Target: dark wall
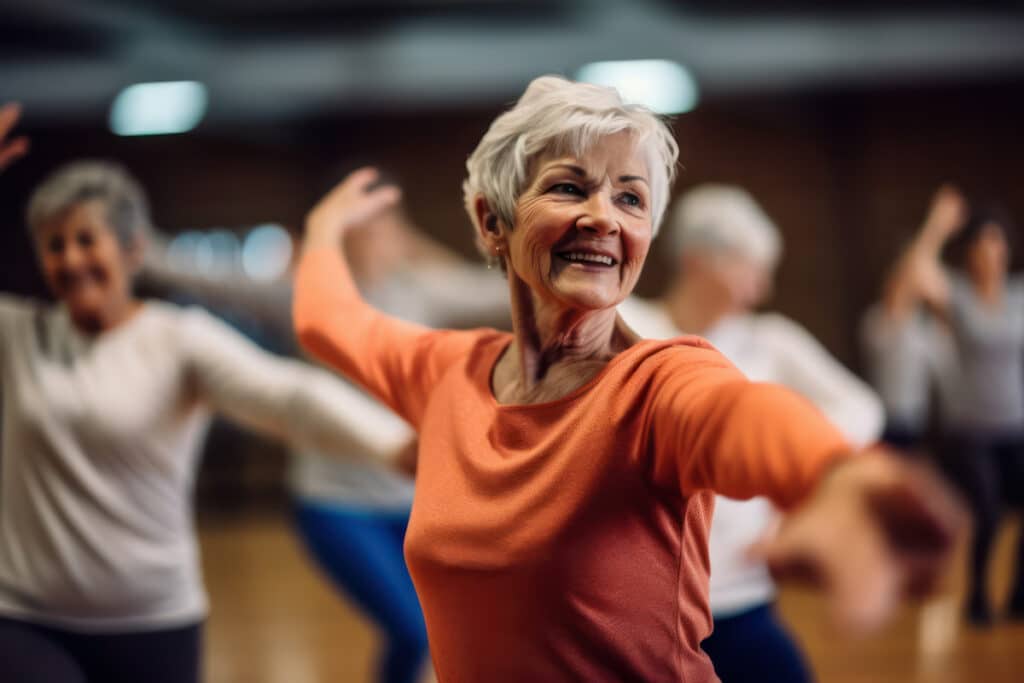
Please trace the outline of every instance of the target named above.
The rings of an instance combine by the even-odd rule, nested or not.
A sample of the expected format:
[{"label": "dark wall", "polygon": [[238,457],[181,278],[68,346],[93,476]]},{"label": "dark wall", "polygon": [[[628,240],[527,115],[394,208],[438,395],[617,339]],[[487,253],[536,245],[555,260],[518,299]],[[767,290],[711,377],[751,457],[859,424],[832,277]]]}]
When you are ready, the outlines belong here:
[{"label": "dark wall", "polygon": [[[705,181],[733,182],[747,187],[763,204],[785,234],[786,249],[773,306],[803,322],[842,359],[856,365],[855,331],[857,318],[876,293],[884,270],[919,222],[936,185],[946,179],[961,183],[970,192],[1003,199],[1018,218],[1024,217],[1020,162],[1024,157],[1024,138],[1019,131],[1024,109],[1018,82],[949,89],[912,89],[729,99],[711,102],[675,121],[683,167],[675,192]],[[499,109],[464,112],[414,112],[402,115],[339,117],[271,129],[221,130],[158,138],[117,138],[105,132],[100,123],[56,130],[33,129],[29,111],[24,126],[33,138],[33,153],[0,176],[0,290],[40,294],[42,290],[20,218],[28,190],[59,162],[85,155],[120,159],[140,177],[149,190],[158,224],[172,231],[188,227],[241,226],[271,220],[299,226],[305,211],[340,173],[362,163],[381,163],[404,184],[409,211],[424,227],[469,256],[474,252],[461,200],[464,160]],[[665,271],[655,252],[641,285],[640,293],[655,294],[663,284]]]}]

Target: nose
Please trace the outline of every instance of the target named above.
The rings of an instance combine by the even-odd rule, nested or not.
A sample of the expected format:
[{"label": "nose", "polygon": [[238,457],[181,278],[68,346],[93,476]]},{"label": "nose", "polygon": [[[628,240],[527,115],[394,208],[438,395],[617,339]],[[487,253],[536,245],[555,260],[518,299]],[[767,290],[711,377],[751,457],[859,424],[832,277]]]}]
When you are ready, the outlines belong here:
[{"label": "nose", "polygon": [[73,243],[66,244],[59,254],[58,261],[62,268],[68,270],[74,270],[80,267],[84,260],[84,256],[83,249]]},{"label": "nose", "polygon": [[593,191],[582,206],[583,212],[577,220],[576,225],[578,229],[599,236],[616,235],[619,231],[619,226],[615,216],[612,199],[607,191]]}]

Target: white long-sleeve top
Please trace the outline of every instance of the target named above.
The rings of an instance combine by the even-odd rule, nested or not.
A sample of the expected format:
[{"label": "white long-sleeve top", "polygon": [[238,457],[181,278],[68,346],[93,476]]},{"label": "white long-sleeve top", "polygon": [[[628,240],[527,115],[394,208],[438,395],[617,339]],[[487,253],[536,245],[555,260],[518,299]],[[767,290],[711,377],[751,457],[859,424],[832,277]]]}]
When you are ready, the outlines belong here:
[{"label": "white long-sleeve top", "polygon": [[0,375],[3,423],[0,456],[0,614],[92,632],[155,629],[198,621],[206,612],[191,507],[191,493],[202,437],[213,412],[318,451],[383,459],[404,444],[409,432],[398,418],[324,371],[267,354],[201,310],[150,302],[120,326],[92,338],[77,331],[65,309],[0,296]]},{"label": "white long-sleeve top", "polygon": [[[778,383],[787,386],[811,401],[855,445],[865,445],[879,437],[883,422],[882,405],[871,389],[838,362],[802,327],[779,313],[733,315],[722,320],[703,335],[752,380]],[[717,617],[727,617],[773,600],[775,587],[765,565],[747,560],[746,552],[764,534],[775,513],[771,503],[763,497],[740,502],[717,495],[710,534],[709,549],[711,563],[710,598],[712,612]],[[664,306],[632,297],[618,308],[627,324],[643,337],[668,338],[681,335]]]}]

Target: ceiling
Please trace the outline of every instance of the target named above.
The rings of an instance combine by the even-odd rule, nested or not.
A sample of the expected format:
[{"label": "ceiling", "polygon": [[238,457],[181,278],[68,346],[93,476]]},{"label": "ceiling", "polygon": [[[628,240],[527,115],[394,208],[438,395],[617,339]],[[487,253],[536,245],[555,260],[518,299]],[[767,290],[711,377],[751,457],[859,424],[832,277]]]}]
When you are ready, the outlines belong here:
[{"label": "ceiling", "polygon": [[485,106],[512,99],[533,76],[551,72],[569,74],[586,62],[605,59],[666,58],[685,64],[694,73],[705,97],[866,86],[1024,79],[1024,11],[1017,2],[974,2],[969,10],[955,2],[832,2],[826,12],[813,2],[621,0],[195,0],[0,0],[0,99],[19,99],[43,121],[103,115],[120,88],[138,81],[194,79],[210,88],[209,125],[278,121],[324,113]]}]

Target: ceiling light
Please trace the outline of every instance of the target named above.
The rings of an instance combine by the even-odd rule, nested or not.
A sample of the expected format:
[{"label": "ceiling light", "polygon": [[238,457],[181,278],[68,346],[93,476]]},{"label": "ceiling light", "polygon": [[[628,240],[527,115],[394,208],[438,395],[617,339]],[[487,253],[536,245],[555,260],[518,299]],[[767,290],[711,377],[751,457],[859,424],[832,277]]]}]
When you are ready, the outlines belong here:
[{"label": "ceiling light", "polygon": [[175,81],[171,82],[141,83],[129,86],[119,93],[112,105],[110,115],[110,127],[115,134],[126,136],[171,134],[186,132],[195,128],[204,116],[207,106],[207,90],[203,84],[193,81]]},{"label": "ceiling light", "polygon": [[696,107],[698,99],[698,88],[695,79],[687,69],[676,62],[665,60],[629,60],[625,61],[605,61],[586,64],[577,71],[576,80],[616,88],[626,102],[643,105],[660,114],[676,114],[688,112]]}]

